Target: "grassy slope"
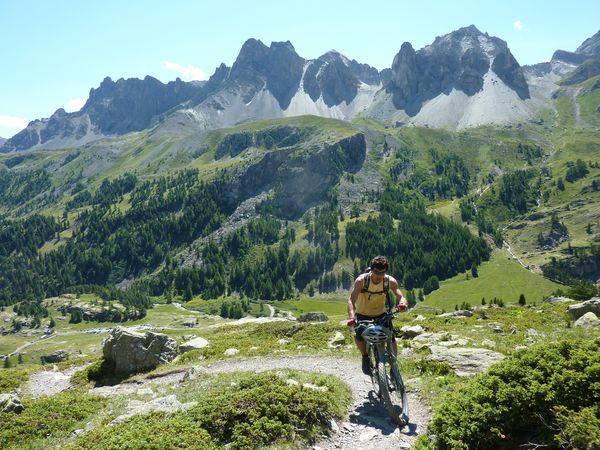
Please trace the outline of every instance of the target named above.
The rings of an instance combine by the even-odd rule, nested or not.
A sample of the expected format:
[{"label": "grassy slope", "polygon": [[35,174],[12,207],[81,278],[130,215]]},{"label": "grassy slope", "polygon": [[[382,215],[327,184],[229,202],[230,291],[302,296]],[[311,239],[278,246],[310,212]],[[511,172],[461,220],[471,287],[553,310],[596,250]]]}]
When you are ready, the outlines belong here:
[{"label": "grassy slope", "polygon": [[529,303],[535,302],[540,303],[543,297],[549,295],[561,286],[523,268],[519,263],[512,259],[506,251],[495,251],[490,261],[482,263],[478,271],[479,277],[473,278],[469,272],[461,274],[440,283],[440,289],[429,294],[423,303],[419,303],[419,307],[432,307],[449,311],[454,310],[455,305],[466,302],[474,306],[481,304],[482,296],[488,302],[495,297],[501,299],[507,304],[517,303],[520,294],[524,294],[526,299]]}]

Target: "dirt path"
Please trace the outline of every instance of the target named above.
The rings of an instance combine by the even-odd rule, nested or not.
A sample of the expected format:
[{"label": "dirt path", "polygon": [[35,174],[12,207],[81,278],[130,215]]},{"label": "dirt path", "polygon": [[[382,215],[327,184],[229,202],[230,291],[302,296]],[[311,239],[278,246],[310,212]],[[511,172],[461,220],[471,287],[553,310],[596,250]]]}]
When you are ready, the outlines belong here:
[{"label": "dirt path", "polygon": [[[333,375],[345,381],[352,390],[352,402],[349,409],[348,421],[334,424],[334,434],[309,447],[313,449],[331,450],[335,449],[348,450],[387,450],[393,448],[411,448],[418,435],[426,432],[426,424],[431,418],[431,410],[419,398],[411,380],[405,380],[408,388],[410,421],[408,425],[400,429],[390,420],[382,406],[369,401],[369,393],[372,389],[370,378],[361,373],[359,362],[342,358],[324,357],[285,357],[271,358],[259,357],[255,358],[220,361],[211,365],[194,367],[199,371],[209,373],[218,373],[236,371],[250,371],[259,372],[286,368]],[[173,381],[173,374],[167,376]],[[155,377],[151,382],[158,382]]]},{"label": "dirt path", "polygon": [[[308,447],[314,450],[387,450],[392,448],[410,449],[418,436],[426,431],[426,424],[431,418],[431,409],[421,401],[412,379],[405,380],[408,391],[410,421],[408,425],[400,429],[393,423],[381,405],[371,400],[369,393],[372,389],[370,378],[362,374],[359,362],[341,358],[327,357],[261,357],[220,361],[210,365],[193,366],[193,370],[199,373],[219,373],[237,371],[259,372],[286,368],[332,375],[344,380],[352,390],[352,400],[346,421],[332,424],[333,434]],[[191,368],[187,367],[160,376],[152,375],[132,382],[92,389],[89,393],[106,396],[132,395],[145,386],[175,384],[182,382],[185,375]],[[29,393],[35,397],[54,394],[69,388],[71,375],[83,367],[78,367],[62,373],[55,370],[42,372],[33,376],[28,387]]]}]

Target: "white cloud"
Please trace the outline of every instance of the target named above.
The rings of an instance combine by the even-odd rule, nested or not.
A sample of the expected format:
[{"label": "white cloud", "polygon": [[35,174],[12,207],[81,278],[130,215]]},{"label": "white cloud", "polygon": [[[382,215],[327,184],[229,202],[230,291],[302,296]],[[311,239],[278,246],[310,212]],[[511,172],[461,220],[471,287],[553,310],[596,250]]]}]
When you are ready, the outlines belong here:
[{"label": "white cloud", "polygon": [[513,28],[518,31],[524,30],[523,29],[523,23],[519,20],[518,20],[513,23]]},{"label": "white cloud", "polygon": [[200,80],[204,80],[209,79],[207,75],[202,69],[195,67],[191,65],[183,66],[179,64],[165,60],[164,64],[167,69],[173,71],[178,72],[181,78],[185,81]]},{"label": "white cloud", "polygon": [[6,116],[0,115],[0,126],[8,128],[16,129],[21,130],[25,128],[28,125],[29,121],[25,119],[18,117],[10,116]]},{"label": "white cloud", "polygon": [[86,98],[76,98],[67,102],[65,109],[68,112],[74,112],[78,111],[83,107],[86,102]]}]

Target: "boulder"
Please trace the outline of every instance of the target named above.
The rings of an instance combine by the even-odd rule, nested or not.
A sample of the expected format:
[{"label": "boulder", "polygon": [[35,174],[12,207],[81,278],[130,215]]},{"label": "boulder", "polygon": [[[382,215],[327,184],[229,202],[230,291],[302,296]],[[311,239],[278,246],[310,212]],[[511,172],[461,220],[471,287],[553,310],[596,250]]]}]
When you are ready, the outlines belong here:
[{"label": "boulder", "polygon": [[328,345],[331,348],[338,348],[345,344],[345,337],[341,332],[337,331],[336,331],[335,335],[329,340]]},{"label": "boulder", "polygon": [[304,322],[325,322],[329,320],[328,316],[325,313],[321,312],[308,312],[300,315],[300,316],[297,321]]},{"label": "boulder", "polygon": [[13,394],[5,393],[0,395],[0,413],[11,412],[18,414],[24,410],[24,407],[21,402],[17,395]]},{"label": "boulder", "polygon": [[229,348],[225,350],[224,355],[229,357],[237,355],[239,353],[239,349],[233,348]]},{"label": "boulder", "polygon": [[587,328],[596,327],[600,327],[600,320],[597,315],[592,312],[588,312],[575,321],[574,326],[587,327]]},{"label": "boulder", "polygon": [[486,349],[477,348],[455,347],[446,347],[438,345],[432,345],[429,347],[431,354],[426,360],[437,362],[442,362],[446,363],[455,371],[458,376],[472,376],[485,371],[492,365],[503,360],[505,357],[503,354]]},{"label": "boulder", "polygon": [[68,359],[68,353],[64,350],[58,350],[49,355],[44,355],[40,357],[43,363],[47,363],[49,364],[56,363],[64,361]]},{"label": "boulder", "polygon": [[589,300],[569,306],[567,311],[574,321],[578,319],[588,312],[593,312],[596,316],[600,315],[600,297],[594,297]]},{"label": "boulder", "polygon": [[401,328],[400,329],[398,333],[400,337],[404,338],[405,339],[412,339],[424,333],[424,331],[425,331],[423,327],[419,325],[415,326],[405,326]]},{"label": "boulder", "polygon": [[200,349],[209,346],[209,342],[205,339],[201,337],[196,337],[196,338],[189,340],[181,345],[180,344],[179,349],[180,353],[184,353],[190,351]]},{"label": "boulder", "polygon": [[154,369],[160,364],[172,361],[177,355],[177,344],[173,339],[163,334],[151,332],[141,333],[135,332],[121,327],[117,327],[111,330],[109,338],[105,342],[103,346],[103,354],[107,362],[115,367],[115,373],[132,373]]},{"label": "boulder", "polygon": [[196,320],[194,319],[187,319],[189,320],[185,320],[182,324],[182,326],[190,328],[194,328],[196,325]]}]

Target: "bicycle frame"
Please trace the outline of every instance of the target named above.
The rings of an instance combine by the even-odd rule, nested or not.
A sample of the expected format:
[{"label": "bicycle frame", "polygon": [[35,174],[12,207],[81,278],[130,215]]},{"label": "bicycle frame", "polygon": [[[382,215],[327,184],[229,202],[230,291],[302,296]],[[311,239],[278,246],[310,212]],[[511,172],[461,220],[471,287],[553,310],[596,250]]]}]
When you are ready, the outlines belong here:
[{"label": "bicycle frame", "polygon": [[[385,320],[393,317],[394,313],[388,313],[384,317],[372,320],[360,320],[355,326],[367,326],[361,334],[367,345],[367,351],[371,365],[371,378],[376,395],[382,400],[386,409],[394,422],[402,426],[408,423],[408,405],[403,381],[397,363],[393,343],[394,338],[393,331],[382,325]],[[386,368],[389,367],[389,375]],[[400,399],[395,398],[400,395]],[[399,407],[396,403],[400,403]]]}]

